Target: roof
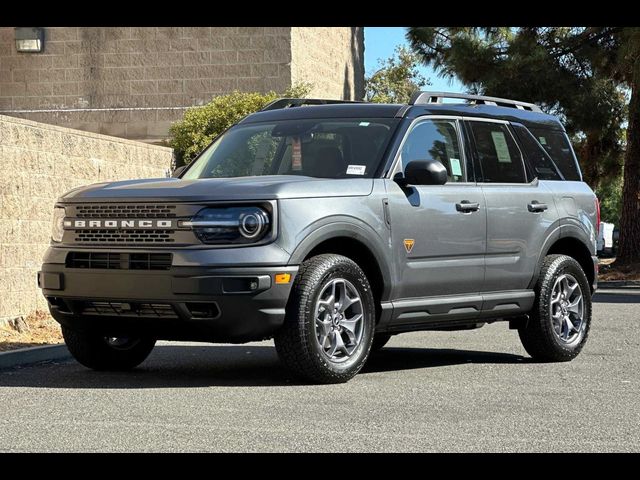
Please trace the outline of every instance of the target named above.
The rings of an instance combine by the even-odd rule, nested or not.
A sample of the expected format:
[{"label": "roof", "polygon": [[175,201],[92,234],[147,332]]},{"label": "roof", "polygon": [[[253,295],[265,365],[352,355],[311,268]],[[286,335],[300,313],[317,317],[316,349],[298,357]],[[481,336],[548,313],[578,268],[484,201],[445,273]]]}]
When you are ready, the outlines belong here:
[{"label": "roof", "polygon": [[356,103],[341,103],[339,104],[313,105],[285,108],[257,112],[249,115],[240,122],[243,123],[266,122],[270,121],[325,118],[394,118],[404,105],[394,104]]},{"label": "roof", "polygon": [[318,119],[325,118],[386,118],[403,117],[411,119],[424,115],[445,115],[500,119],[508,121],[521,123],[527,126],[543,127],[563,130],[562,123],[554,116],[540,112],[507,107],[479,104],[474,105],[458,103],[422,104],[414,105],[363,103],[339,103],[341,104],[312,105],[277,109],[258,112],[249,115],[238,123],[253,123],[286,120]]}]

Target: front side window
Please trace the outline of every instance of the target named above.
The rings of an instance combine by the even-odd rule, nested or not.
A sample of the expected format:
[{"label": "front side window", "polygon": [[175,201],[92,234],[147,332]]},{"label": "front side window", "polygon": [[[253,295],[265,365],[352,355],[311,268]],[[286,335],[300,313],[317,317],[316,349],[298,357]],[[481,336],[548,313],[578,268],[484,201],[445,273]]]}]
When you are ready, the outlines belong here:
[{"label": "front side window", "polygon": [[239,125],[226,132],[208,147],[181,178],[185,179],[241,177],[269,175],[298,175],[325,178],[371,178],[375,173],[398,120],[394,119],[319,119],[287,120],[265,123]]},{"label": "front side window", "polygon": [[469,121],[469,125],[474,139],[478,158],[482,172],[483,182],[488,183],[526,183],[526,178],[522,156],[510,132],[505,124],[492,122]]},{"label": "front side window", "polygon": [[464,182],[466,178],[465,166],[462,160],[455,120],[429,119],[416,124],[407,135],[400,153],[403,170],[410,161],[417,160],[438,160],[447,168],[448,182]]}]

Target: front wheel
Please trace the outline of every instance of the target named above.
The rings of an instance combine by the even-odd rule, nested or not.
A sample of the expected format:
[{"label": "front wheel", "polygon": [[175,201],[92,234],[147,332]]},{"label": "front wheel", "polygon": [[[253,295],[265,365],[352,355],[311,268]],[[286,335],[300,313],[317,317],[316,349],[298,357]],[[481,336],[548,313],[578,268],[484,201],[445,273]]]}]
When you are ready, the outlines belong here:
[{"label": "front wheel", "polygon": [[356,263],[342,255],[322,254],[305,261],[300,267],[287,308],[284,325],[275,335],[275,344],[279,356],[285,365],[305,379],[319,383],[339,383],[346,382],[358,373],[367,360],[373,338],[375,319],[374,301],[370,285],[364,273]]},{"label": "front wheel", "polygon": [[107,337],[94,332],[74,330],[63,326],[62,331],[65,342],[69,351],[78,362],[87,367],[96,370],[106,370],[119,371],[132,369],[144,361],[151,352],[155,345],[155,339],[148,337],[135,338],[131,337]]},{"label": "front wheel", "polygon": [[373,340],[371,350],[371,352],[376,352],[382,349],[388,342],[391,338],[391,335],[387,334],[380,333],[376,333]]},{"label": "front wheel", "polygon": [[586,342],[590,327],[592,310],[591,292],[587,278],[579,263],[574,259],[565,255],[548,255],[542,265],[540,276],[535,288],[536,298],[532,312],[526,325],[518,330],[524,349],[536,360],[551,362],[569,361],[577,356]]}]

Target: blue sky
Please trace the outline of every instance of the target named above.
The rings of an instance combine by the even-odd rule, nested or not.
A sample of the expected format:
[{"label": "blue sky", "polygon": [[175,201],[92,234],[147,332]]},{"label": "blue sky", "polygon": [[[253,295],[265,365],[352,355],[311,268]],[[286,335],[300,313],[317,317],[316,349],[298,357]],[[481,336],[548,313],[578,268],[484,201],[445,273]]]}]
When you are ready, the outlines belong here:
[{"label": "blue sky", "polygon": [[[365,70],[367,75],[375,72],[378,68],[378,59],[386,59],[392,55],[394,50],[397,45],[408,45],[405,36],[405,27],[365,27]],[[463,92],[464,88],[456,78],[451,82],[447,79],[439,77],[430,67],[420,66],[419,70],[423,76],[429,80],[432,84],[424,88],[434,91]]]}]

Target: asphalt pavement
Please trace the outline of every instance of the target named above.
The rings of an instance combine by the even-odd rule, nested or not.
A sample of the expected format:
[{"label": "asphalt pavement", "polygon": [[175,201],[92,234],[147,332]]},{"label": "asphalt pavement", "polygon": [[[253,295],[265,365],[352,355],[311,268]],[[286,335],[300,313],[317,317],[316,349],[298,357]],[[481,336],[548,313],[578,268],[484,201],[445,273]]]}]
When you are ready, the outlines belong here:
[{"label": "asphalt pavement", "polygon": [[572,363],[536,364],[527,357],[515,331],[509,331],[506,323],[496,323],[474,331],[454,332],[421,332],[394,337],[385,349],[372,357],[363,371],[347,384],[323,386],[300,384],[280,365],[271,341],[244,345],[216,345],[160,342],[148,360],[132,373],[95,373],[70,360],[0,371],[0,452],[26,451],[308,451],[329,452],[385,451],[400,452],[447,451],[538,451],[566,453],[588,451],[640,451],[640,289],[601,290],[594,299],[594,320],[586,348]]}]

